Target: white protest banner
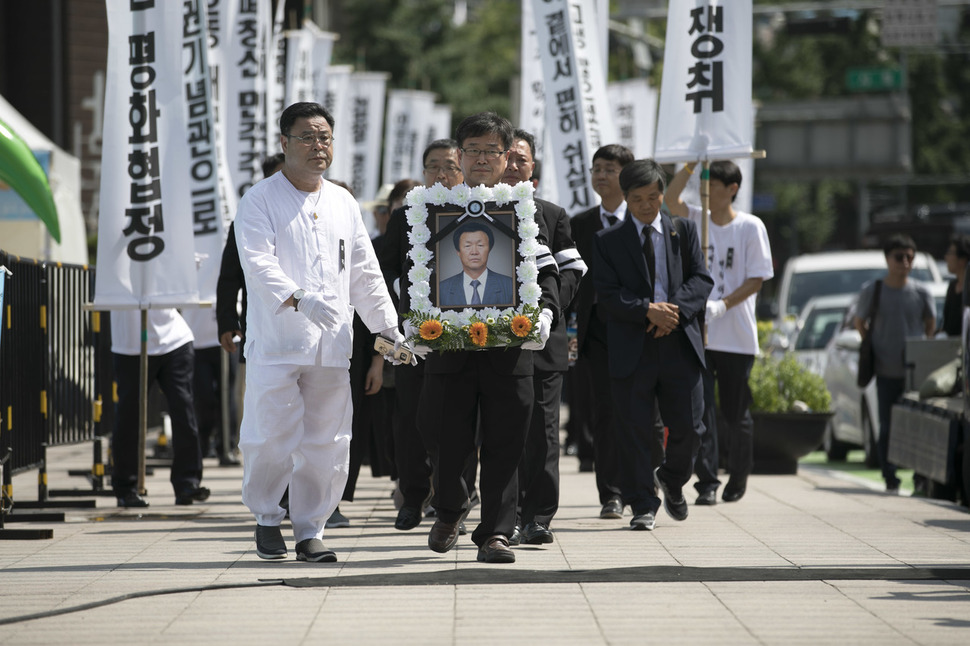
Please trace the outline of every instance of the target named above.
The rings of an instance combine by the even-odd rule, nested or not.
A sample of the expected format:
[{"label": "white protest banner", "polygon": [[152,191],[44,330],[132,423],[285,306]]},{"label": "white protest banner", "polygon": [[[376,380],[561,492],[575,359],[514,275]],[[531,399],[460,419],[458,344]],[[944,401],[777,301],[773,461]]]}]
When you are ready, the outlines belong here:
[{"label": "white protest banner", "polygon": [[222,17],[219,22],[218,39],[214,47],[210,48],[211,60],[219,62],[219,81],[214,86],[215,106],[225,141],[227,166],[235,197],[239,198],[257,181],[262,179],[261,164],[264,157],[280,150],[278,142],[275,138],[267,153],[266,67],[268,47],[271,31],[271,0],[252,0],[245,2],[230,0],[220,0],[219,5]]},{"label": "white protest banner", "polygon": [[311,56],[311,100],[321,104],[326,100],[328,87],[328,69],[331,63],[333,46],[339,35],[333,33],[320,30],[312,21],[306,20],[303,27],[313,35],[313,46]]},{"label": "white protest banner", "polygon": [[616,142],[630,149],[638,159],[650,156],[654,148],[654,139],[657,114],[658,94],[646,78],[641,78],[609,83],[608,88],[609,102],[613,110],[614,123],[617,135]]},{"label": "white protest banner", "polygon": [[359,72],[350,75],[349,98],[351,117],[350,122],[341,129],[340,145],[335,151],[335,156],[347,156],[350,160],[350,173],[348,182],[359,202],[372,200],[377,193],[379,188],[381,147],[383,127],[386,84],[389,74],[380,72]]},{"label": "white protest banner", "polygon": [[[453,138],[452,125],[452,110],[450,105],[437,104],[433,106],[432,116],[429,124],[427,140],[424,147],[436,140],[449,138]],[[422,164],[421,168],[423,169],[423,159],[418,160]],[[423,149],[421,152],[423,157]]]},{"label": "white protest banner", "polygon": [[352,164],[350,156],[342,153],[341,149],[345,146],[345,138],[350,136],[350,126],[352,111],[351,104],[349,100],[352,66],[348,65],[329,66],[327,73],[327,93],[324,99],[323,104],[331,114],[335,121],[334,129],[333,160],[325,174],[325,178],[340,180],[349,183],[349,179],[352,173]]},{"label": "white protest banner", "polygon": [[752,55],[752,0],[671,0],[669,4],[663,74],[654,158],[659,162],[725,159],[748,156],[753,150],[751,83]]},{"label": "white protest banner", "polygon": [[548,161],[552,160],[556,170],[554,178],[543,168],[544,182],[557,181],[560,204],[571,215],[597,204],[598,197],[593,190],[590,170],[592,155],[600,146],[615,141],[611,111],[607,103],[606,82],[601,61],[596,12],[592,0],[548,0],[534,5],[536,33],[542,60],[544,94],[546,98],[546,119],[550,127],[551,149],[546,152],[543,162],[548,168]]},{"label": "white protest banner", "polygon": [[415,154],[416,149],[421,148],[425,136],[428,120],[434,107],[434,95],[429,92],[414,90],[390,90],[388,101],[386,119],[382,183],[394,183],[402,179],[420,179],[423,175],[423,169],[420,165],[423,148]]},{"label": "white protest banner", "polygon": [[284,32],[286,58],[284,96],[283,107],[298,102],[312,101],[312,54],[314,42],[313,36],[307,28],[295,30],[289,30]]},{"label": "white protest banner", "polygon": [[102,155],[95,306],[110,309],[114,306],[177,306],[199,301],[194,251],[194,232],[191,172],[194,164],[186,139],[190,129],[187,120],[185,94],[188,89],[183,74],[183,3],[124,0],[106,0],[109,33]]},{"label": "white protest banner", "polygon": [[269,37],[265,70],[266,78],[266,149],[270,155],[280,151],[279,138],[280,134],[278,125],[280,116],[285,107],[286,55],[286,41],[283,32],[285,2],[279,1],[277,5]]},{"label": "white protest banner", "polygon": [[542,60],[535,28],[535,12],[531,4],[523,1],[521,17],[521,60],[518,126],[534,136],[536,149],[535,159],[542,161],[541,175],[549,179],[544,182],[539,182],[535,196],[558,204],[558,186],[555,180],[555,158],[544,153],[552,147],[549,140],[550,130],[546,128],[545,99],[542,74]]}]

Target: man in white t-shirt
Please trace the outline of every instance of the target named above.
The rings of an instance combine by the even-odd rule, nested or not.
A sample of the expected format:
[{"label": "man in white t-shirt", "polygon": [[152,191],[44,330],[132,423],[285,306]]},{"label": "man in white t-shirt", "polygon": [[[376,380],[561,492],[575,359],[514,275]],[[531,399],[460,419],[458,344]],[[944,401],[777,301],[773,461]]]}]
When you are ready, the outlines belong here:
[{"label": "man in white t-shirt", "polygon": [[[706,306],[707,340],[705,355],[707,367],[705,377],[705,431],[695,465],[699,505],[715,505],[718,485],[718,439],[714,393],[715,380],[718,387],[721,412],[726,422],[726,432],[729,479],[721,498],[727,502],[737,501],[744,495],[753,460],[753,424],[750,412],[751,396],[749,377],[758,348],[755,308],[756,295],[764,281],[774,277],[769,240],[763,222],[755,215],[735,210],[732,205],[742,181],[741,170],[731,160],[710,163],[710,220],[707,259],[714,286]],[[689,163],[673,177],[666,194],[665,203],[672,214],[694,220],[700,236],[702,212],[698,206],[689,206],[681,200],[681,194],[696,164]]]}]

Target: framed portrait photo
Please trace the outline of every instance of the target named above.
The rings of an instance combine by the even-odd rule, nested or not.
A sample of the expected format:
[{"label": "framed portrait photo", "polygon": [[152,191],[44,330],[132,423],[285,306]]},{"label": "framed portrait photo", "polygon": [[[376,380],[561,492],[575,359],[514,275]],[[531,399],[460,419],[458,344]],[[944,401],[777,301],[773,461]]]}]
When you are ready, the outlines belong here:
[{"label": "framed portrait photo", "polygon": [[406,197],[410,249],[409,256],[413,264],[408,275],[408,291],[412,308],[408,316],[411,342],[440,350],[472,350],[497,347],[514,347],[535,339],[540,292],[536,260],[538,227],[531,183],[523,182],[514,186],[499,184],[493,187],[459,185],[449,189],[438,183],[431,188],[415,187]]}]

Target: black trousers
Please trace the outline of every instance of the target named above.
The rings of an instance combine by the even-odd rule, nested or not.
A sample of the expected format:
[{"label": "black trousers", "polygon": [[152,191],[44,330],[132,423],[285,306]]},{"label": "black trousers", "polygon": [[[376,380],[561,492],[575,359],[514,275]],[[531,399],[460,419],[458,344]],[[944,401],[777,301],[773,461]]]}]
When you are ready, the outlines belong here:
[{"label": "black trousers", "polygon": [[694,469],[698,479],[694,486],[701,493],[719,488],[720,482],[717,476],[719,467],[719,436],[717,406],[715,399],[715,382],[717,386],[721,415],[726,424],[723,436],[727,440],[728,458],[727,471],[730,476],[737,479],[746,478],[751,472],[753,464],[753,421],[750,412],[752,397],[749,385],[749,379],[754,360],[753,355],[707,350],[704,357],[708,368],[704,371],[705,428]]},{"label": "black trousers", "polygon": [[431,465],[425,439],[421,436],[417,422],[418,408],[424,381],[424,366],[401,365],[395,367],[396,412],[393,422],[394,456],[399,487],[403,497],[403,506],[413,507],[421,510],[431,491]]},{"label": "black trousers", "polygon": [[517,473],[530,423],[534,398],[533,377],[496,373],[488,352],[470,352],[461,369],[447,374],[426,374],[422,393],[420,422],[430,436],[434,489],[432,503],[443,522],[456,522],[469,510],[469,487],[466,479],[468,459],[476,449],[476,433],[480,414],[481,428],[479,456],[480,470],[479,486],[481,522],[472,533],[472,540],[480,547],[489,536],[499,534],[510,536],[516,523]]},{"label": "black trousers", "polygon": [[[193,401],[194,352],[192,343],[188,343],[166,354],[148,357],[148,385],[157,382],[166,399],[172,426],[172,442],[173,456],[170,479],[176,496],[198,487],[202,477],[202,458]],[[139,356],[113,354],[118,400],[111,445],[113,466],[112,486],[117,496],[121,496],[136,489],[138,477]]]},{"label": "black trousers", "polygon": [[686,334],[676,332],[660,339],[647,335],[637,368],[627,377],[613,379],[613,392],[621,431],[619,443],[623,497],[624,503],[629,504],[635,514],[658,511],[661,502],[656,493],[653,477],[656,441],[656,414],[655,407],[659,405],[661,415],[669,430],[664,461],[659,468],[662,479],[674,488],[682,487],[690,478],[704,425],[702,420],[704,411],[702,375],[703,368],[696,356]]},{"label": "black trousers", "polygon": [[518,469],[520,518],[521,526],[533,521],[549,526],[559,507],[559,465],[560,443],[559,438],[560,408],[563,380],[563,373],[536,369],[533,379],[535,398],[531,422],[521,463]]},{"label": "black trousers", "polygon": [[223,351],[220,346],[195,350],[194,383],[193,388],[194,406],[199,434],[199,440],[203,456],[208,455],[210,447],[215,447],[224,456],[238,444],[238,432],[237,411],[235,399],[232,395],[234,386],[237,361],[234,356],[230,356],[228,377],[230,426],[230,447],[226,448],[222,447],[221,365]]},{"label": "black trousers", "polygon": [[592,441],[596,485],[600,504],[604,504],[612,498],[621,497],[620,476],[620,463],[617,451],[618,423],[614,415],[612,385],[608,364],[608,351],[605,341],[590,335],[574,367],[575,373],[573,396],[571,403],[571,415],[574,410],[586,421]]}]

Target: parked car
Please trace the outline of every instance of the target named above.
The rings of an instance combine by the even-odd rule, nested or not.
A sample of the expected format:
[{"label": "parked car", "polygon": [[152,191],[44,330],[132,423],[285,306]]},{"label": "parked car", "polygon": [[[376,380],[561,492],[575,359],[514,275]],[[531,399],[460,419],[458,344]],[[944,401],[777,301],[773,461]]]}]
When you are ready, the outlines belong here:
[{"label": "parked car", "polygon": [[[887,268],[885,256],[881,250],[857,250],[853,251],[827,252],[801,255],[790,259],[785,265],[778,293],[778,317],[780,322],[790,317],[797,320],[808,301],[814,297],[839,294],[857,293],[866,282],[884,276]],[[927,283],[943,283],[940,271],[931,255],[918,251],[911,274],[912,278]]]},{"label": "parked car", "polygon": [[791,348],[797,361],[815,374],[822,376],[824,372],[827,345],[842,326],[847,310],[856,298],[858,294],[839,294],[812,298],[806,304],[797,325],[794,342]]},{"label": "parked car", "polygon": [[[866,464],[873,468],[878,466],[876,444],[879,434],[879,418],[875,379],[864,389],[860,389],[855,382],[858,369],[858,354],[861,337],[853,325],[857,293],[842,295],[845,308],[840,329],[829,341],[824,353],[822,375],[832,398],[832,409],[834,413],[825,434],[823,446],[829,460],[844,460],[849,449],[861,447],[864,451]],[[945,282],[927,284],[936,306],[937,327],[942,319],[942,312],[947,286]]]}]

